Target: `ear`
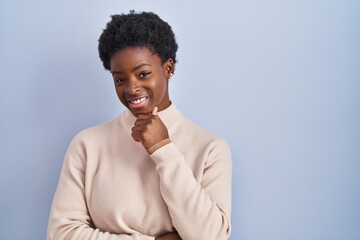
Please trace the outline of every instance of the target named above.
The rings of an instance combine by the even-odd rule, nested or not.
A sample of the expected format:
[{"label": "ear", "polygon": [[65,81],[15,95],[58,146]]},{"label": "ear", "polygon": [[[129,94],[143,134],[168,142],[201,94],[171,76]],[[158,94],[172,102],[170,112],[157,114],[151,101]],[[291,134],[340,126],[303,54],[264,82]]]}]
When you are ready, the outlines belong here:
[{"label": "ear", "polygon": [[164,68],[167,79],[171,79],[170,78],[174,73],[174,63],[173,59],[169,58],[164,64]]}]

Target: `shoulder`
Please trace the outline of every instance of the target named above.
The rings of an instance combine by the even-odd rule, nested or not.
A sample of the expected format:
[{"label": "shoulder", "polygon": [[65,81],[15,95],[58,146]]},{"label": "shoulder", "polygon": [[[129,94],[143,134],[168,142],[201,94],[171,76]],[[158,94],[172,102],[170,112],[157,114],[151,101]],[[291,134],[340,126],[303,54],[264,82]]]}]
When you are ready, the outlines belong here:
[{"label": "shoulder", "polygon": [[110,120],[87,128],[81,131],[75,135],[74,139],[82,140],[86,140],[94,138],[105,135],[110,132],[115,128],[119,127],[119,118],[121,117],[117,117],[115,118]]},{"label": "shoulder", "polygon": [[70,143],[68,150],[68,152],[76,151],[80,151],[98,144],[105,139],[107,135],[111,134],[117,128],[119,128],[119,120],[120,116],[115,118],[97,125],[92,126],[85,129],[79,132],[75,135]]},{"label": "shoulder", "polygon": [[225,154],[230,156],[230,149],[228,144],[225,138],[215,133],[204,128],[190,120],[187,117],[183,116],[177,130],[177,135],[179,135],[181,139],[186,139],[190,143],[189,145],[193,147],[197,147],[199,149],[206,150],[210,154],[218,153]]},{"label": "shoulder", "polygon": [[84,169],[88,158],[91,155],[96,155],[100,152],[101,146],[107,145],[109,141],[111,141],[109,137],[112,133],[116,132],[116,128],[120,127],[119,121],[119,117],[117,117],[108,121],[85,129],[77,133],[73,138],[69,145],[65,154],[65,158],[78,168],[80,169]]},{"label": "shoulder", "polygon": [[213,142],[217,142],[220,144],[227,144],[225,139],[221,136],[207,129],[206,129],[184,116],[183,117],[182,122],[184,130],[198,140],[200,140],[209,143]]}]

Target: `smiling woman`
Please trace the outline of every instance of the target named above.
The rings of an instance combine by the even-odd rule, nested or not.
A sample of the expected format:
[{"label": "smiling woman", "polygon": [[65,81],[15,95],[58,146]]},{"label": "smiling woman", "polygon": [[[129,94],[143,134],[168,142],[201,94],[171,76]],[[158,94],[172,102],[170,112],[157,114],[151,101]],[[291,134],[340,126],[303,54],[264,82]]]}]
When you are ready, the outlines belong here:
[{"label": "smiling woman", "polygon": [[168,240],[184,239],[191,240],[200,239],[217,240],[228,239],[230,235],[231,189],[231,177],[232,167],[230,150],[225,140],[197,126],[183,116],[170,99],[168,88],[169,80],[174,73],[176,58],[177,45],[171,27],[154,13],[128,13],[130,14],[114,15],[99,39],[99,54],[105,68],[111,72],[117,94],[121,103],[127,108],[120,116],[108,122],[82,131],[72,141],[66,154],[57,190],[54,197],[48,225],[48,239],[94,239],[143,240],[147,239]]},{"label": "smiling woman", "polygon": [[111,71],[114,79],[116,91],[119,98],[123,105],[127,107],[136,116],[139,114],[150,114],[157,105],[159,112],[170,106],[170,102],[168,88],[168,80],[173,73],[174,69],[174,65],[173,60],[169,58],[164,64],[159,57],[146,48],[136,47],[138,48],[128,48],[118,51],[111,59]]}]

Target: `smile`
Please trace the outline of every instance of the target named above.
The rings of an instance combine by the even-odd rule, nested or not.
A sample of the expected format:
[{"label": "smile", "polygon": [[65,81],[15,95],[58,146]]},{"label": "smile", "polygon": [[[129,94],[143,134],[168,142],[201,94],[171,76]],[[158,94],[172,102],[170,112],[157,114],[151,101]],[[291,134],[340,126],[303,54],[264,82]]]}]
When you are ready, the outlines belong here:
[{"label": "smile", "polygon": [[135,100],[130,100],[129,102],[133,104],[139,104],[145,100],[147,99],[147,97],[143,97]]}]

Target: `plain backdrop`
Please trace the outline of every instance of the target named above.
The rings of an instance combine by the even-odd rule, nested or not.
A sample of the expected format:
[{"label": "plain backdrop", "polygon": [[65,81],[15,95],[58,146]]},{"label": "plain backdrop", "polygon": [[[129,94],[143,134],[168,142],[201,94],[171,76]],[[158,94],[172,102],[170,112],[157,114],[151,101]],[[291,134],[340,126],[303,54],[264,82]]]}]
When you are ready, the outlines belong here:
[{"label": "plain backdrop", "polygon": [[131,10],[155,12],[172,26],[179,44],[178,59],[175,75],[171,82],[171,98],[182,112],[196,123],[226,138],[233,153],[232,240],[360,240],[360,0],[320,0],[288,1],[282,0],[224,1],[122,1],[118,0],[98,1],[0,0],[0,231],[0,240],[35,240],[46,239],[47,221],[52,199],[56,188],[65,152],[73,136],[83,129],[118,116],[123,109],[115,94],[110,74],[103,69],[97,53],[97,40],[111,15]]}]

